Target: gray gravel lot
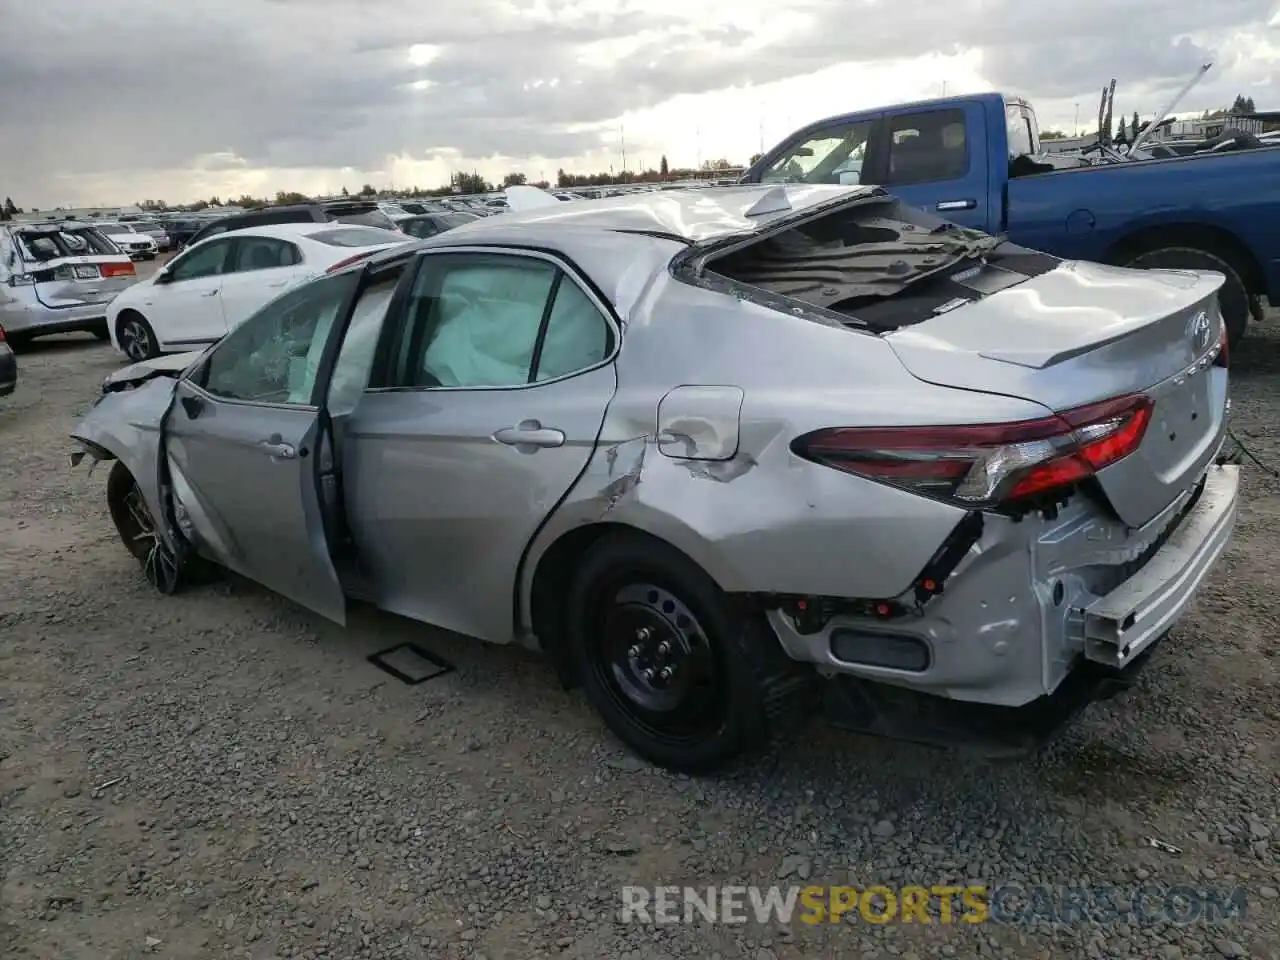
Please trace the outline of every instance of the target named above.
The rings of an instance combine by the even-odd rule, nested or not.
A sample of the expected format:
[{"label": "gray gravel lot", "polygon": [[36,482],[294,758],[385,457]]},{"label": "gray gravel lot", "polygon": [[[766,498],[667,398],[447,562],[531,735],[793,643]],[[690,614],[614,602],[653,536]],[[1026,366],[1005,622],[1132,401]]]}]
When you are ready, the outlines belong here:
[{"label": "gray gravel lot", "polygon": [[[0,957],[70,960],[136,957],[483,958],[888,957],[1280,957],[1280,778],[1276,571],[1280,558],[1280,482],[1251,466],[1236,541],[1191,615],[1156,653],[1136,690],[1092,710],[1036,758],[997,764],[813,727],[799,744],[721,779],[689,780],[645,767],[622,753],[578,695],[561,692],[548,666],[527,652],[481,646],[362,608],[344,631],[250,585],[227,581],[166,599],[152,593],[114,535],[104,505],[105,472],[68,469],[66,432],[120,358],[87,337],[43,341],[21,357],[18,393],[0,403]],[[622,924],[617,917],[621,884],[791,884],[1046,883],[1248,888],[1245,916],[1217,924],[1144,921],[1047,925],[866,923],[719,926]],[[1237,352],[1235,427],[1262,460],[1280,465],[1280,334],[1274,321]],[[456,673],[411,688],[366,664],[366,654],[411,639],[457,663]],[[1147,837],[1176,845],[1178,854],[1147,845]]]}]

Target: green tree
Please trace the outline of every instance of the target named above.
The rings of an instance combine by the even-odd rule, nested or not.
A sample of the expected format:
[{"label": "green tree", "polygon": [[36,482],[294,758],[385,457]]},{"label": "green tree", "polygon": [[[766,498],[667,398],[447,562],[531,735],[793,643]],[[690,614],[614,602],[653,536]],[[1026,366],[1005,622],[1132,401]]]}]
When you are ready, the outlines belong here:
[{"label": "green tree", "polygon": [[350,195],[348,190],[346,186],[344,185],[341,190],[341,195],[344,197],[349,197]]},{"label": "green tree", "polygon": [[1136,139],[1140,131],[1140,120],[1138,112],[1135,109],[1131,119],[1131,137]]},{"label": "green tree", "polygon": [[378,192],[371,184],[364,184],[359,192],[359,196],[366,197],[376,197]]},{"label": "green tree", "polygon": [[660,159],[659,172],[660,176],[664,178],[669,175],[669,167],[667,158],[665,154],[663,154]]},{"label": "green tree", "polygon": [[527,185],[527,178],[525,174],[517,171],[506,174],[503,180],[503,187],[508,187],[518,185]]},{"label": "green tree", "polygon": [[1055,140],[1066,139],[1066,134],[1061,131],[1053,129],[1048,129],[1040,132],[1040,140]]},{"label": "green tree", "polygon": [[10,220],[15,215],[24,212],[15,205],[11,197],[6,196],[2,207],[0,207],[0,220]]}]

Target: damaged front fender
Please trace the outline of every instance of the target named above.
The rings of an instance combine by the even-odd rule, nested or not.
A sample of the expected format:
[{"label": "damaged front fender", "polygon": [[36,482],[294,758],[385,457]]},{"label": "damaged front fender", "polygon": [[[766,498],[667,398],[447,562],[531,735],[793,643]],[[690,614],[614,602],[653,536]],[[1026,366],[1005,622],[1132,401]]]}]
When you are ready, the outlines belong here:
[{"label": "damaged front fender", "polygon": [[[161,480],[162,426],[172,402],[175,381],[167,376],[146,381],[133,390],[104,394],[69,434],[81,447],[70,454],[73,467],[88,457],[92,467],[103,460],[119,460],[133,476],[153,518],[165,518],[169,514],[164,508]],[[177,547],[167,521],[156,525],[170,547]]]}]

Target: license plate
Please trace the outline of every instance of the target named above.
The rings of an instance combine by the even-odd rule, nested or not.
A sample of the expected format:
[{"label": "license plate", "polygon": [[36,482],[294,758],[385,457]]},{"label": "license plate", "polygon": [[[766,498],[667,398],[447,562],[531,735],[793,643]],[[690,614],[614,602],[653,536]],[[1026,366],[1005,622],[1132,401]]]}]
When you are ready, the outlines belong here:
[{"label": "license plate", "polygon": [[74,277],[77,279],[97,279],[100,277],[99,268],[95,265],[76,265],[74,268]]}]

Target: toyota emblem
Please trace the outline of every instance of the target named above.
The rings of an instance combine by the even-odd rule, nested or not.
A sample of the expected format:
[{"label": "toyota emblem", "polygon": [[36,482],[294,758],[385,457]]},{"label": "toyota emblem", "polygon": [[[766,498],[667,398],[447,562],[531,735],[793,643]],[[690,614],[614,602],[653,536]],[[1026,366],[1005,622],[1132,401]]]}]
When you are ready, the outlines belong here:
[{"label": "toyota emblem", "polygon": [[1210,339],[1211,327],[1207,312],[1201,311],[1192,317],[1188,325],[1187,332],[1193,348],[1194,353],[1199,354],[1208,348]]}]

